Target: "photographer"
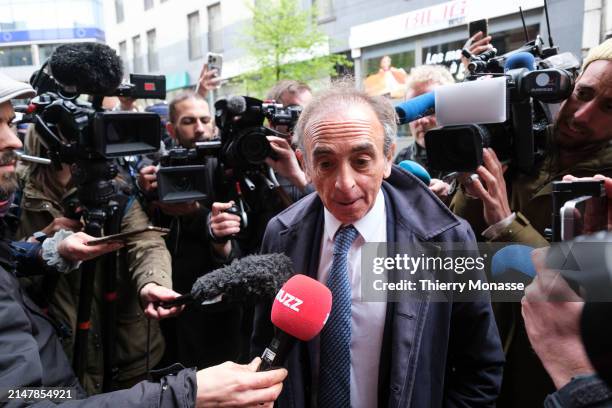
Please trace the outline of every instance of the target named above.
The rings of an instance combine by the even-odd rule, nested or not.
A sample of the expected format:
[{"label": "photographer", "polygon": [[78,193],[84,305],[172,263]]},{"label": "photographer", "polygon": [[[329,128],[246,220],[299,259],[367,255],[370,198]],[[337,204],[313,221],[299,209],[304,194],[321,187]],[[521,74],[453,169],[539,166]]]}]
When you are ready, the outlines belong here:
[{"label": "photographer", "polygon": [[484,165],[477,169],[478,178],[470,177],[464,181],[462,191],[458,192],[451,204],[452,211],[468,220],[476,232],[493,241],[519,242],[539,246],[548,245],[543,231],[551,225],[551,181],[560,180],[564,175],[589,176],[598,173],[608,176],[612,175],[612,121],[609,111],[609,100],[612,90],[612,40],[608,40],[597,47],[593,48],[584,62],[582,73],[576,83],[573,94],[563,104],[550,133],[547,154],[533,175],[519,175],[512,179],[510,189],[506,187],[504,176],[507,167],[501,164],[492,149],[484,149]]},{"label": "photographer", "polygon": [[[609,407],[612,403],[612,391],[597,375],[586,353],[580,330],[580,319],[584,306],[584,302],[562,277],[558,271],[546,267],[545,259],[548,248],[539,248],[532,253],[532,258],[537,274],[533,281],[526,289],[522,304],[522,313],[530,343],[553,381],[557,391],[549,395],[544,402],[545,408]],[[612,199],[612,179],[606,178],[608,199]]]},{"label": "photographer", "polygon": [[[276,159],[269,158],[265,161],[277,174],[277,178],[281,187],[285,190],[293,202],[297,201],[314,190],[309,184],[304,173],[299,164],[298,157],[300,153],[295,150],[295,143],[293,143],[293,131],[285,126],[276,126],[270,122],[270,127],[287,135],[285,137],[271,136],[267,136],[277,157]],[[266,97],[267,100],[273,100],[283,105],[284,108],[291,107],[299,107],[303,108],[309,103],[312,98],[312,92],[309,86],[302,82],[291,80],[281,80],[271,88]]]},{"label": "photographer", "polygon": [[[10,99],[34,95],[31,87],[0,74],[0,164],[0,191],[2,199],[0,217],[0,341],[0,403],[13,407],[33,404],[22,399],[8,399],[8,390],[14,390],[18,387],[71,387],[73,401],[67,402],[72,406],[87,406],[124,407],[148,405],[155,407],[167,407],[248,406],[260,403],[270,406],[280,392],[286,370],[276,370],[264,373],[256,373],[257,359],[248,366],[239,366],[230,362],[198,372],[191,370],[175,371],[175,375],[164,376],[157,382],[142,382],[130,389],[96,396],[84,399],[86,395],[74,375],[56,335],[57,326],[24,293],[17,280],[13,255],[19,255],[22,251],[11,251],[5,236],[4,215],[17,186],[14,170],[15,156],[13,150],[21,148],[21,143],[9,126],[15,117]],[[59,242],[56,248],[59,255],[67,261],[86,260],[119,249],[115,243],[88,247],[84,243],[93,238],[79,232],[71,235]],[[53,403],[46,400],[39,400],[41,406],[48,406]],[[31,244],[30,248],[39,248],[41,244]],[[38,251],[28,251],[37,257]],[[26,248],[22,243],[18,243],[20,248]]]},{"label": "photographer", "polygon": [[[484,166],[477,168],[477,174],[465,179],[461,189],[456,193],[450,206],[452,211],[467,220],[475,231],[491,241],[521,243],[537,247],[549,246],[548,242],[544,236],[546,229],[551,227],[552,197],[552,182],[558,180],[569,174],[580,177],[588,177],[598,173],[608,177],[612,175],[612,117],[610,113],[610,99],[612,95],[612,40],[608,40],[592,50],[583,63],[583,70],[576,83],[573,93],[562,105],[556,121],[550,129],[546,155],[531,174],[521,174],[510,177],[506,174],[507,166],[501,164],[492,148],[483,151]],[[553,387],[541,364],[532,354],[523,323],[516,307],[500,304],[496,309],[496,317],[506,353],[506,363],[504,381],[498,405],[502,407],[520,407],[541,405],[546,395]]]},{"label": "photographer", "polygon": [[[147,351],[150,345],[150,360],[152,367],[160,362],[164,351],[164,343],[157,322],[151,322],[151,340],[147,342],[147,317],[157,319],[168,317],[179,312],[178,308],[167,310],[153,306],[156,301],[174,299],[178,294],[172,290],[170,257],[162,239],[156,232],[147,232],[128,238],[127,250],[123,251],[117,263],[117,309],[115,358],[113,364],[117,373],[112,380],[111,389],[120,389],[129,387],[145,378]],[[55,232],[61,228],[77,231],[82,228],[80,220],[68,218],[67,198],[75,194],[70,167],[64,164],[57,172],[53,167],[36,164],[29,164],[18,169],[23,185],[20,222],[15,238],[24,239],[36,235],[37,239],[49,232]],[[59,276],[52,284],[41,284],[29,289],[39,292],[47,305],[49,316],[56,320],[63,330],[62,344],[69,358],[73,359],[81,276],[81,271],[75,270]],[[102,392],[105,353],[101,352],[102,332],[103,289],[106,270],[98,262],[94,288],[94,301],[92,305],[91,327],[88,339],[88,349],[97,351],[89,353],[83,385],[90,394]],[[116,182],[123,187],[117,199],[121,216],[121,231],[128,231],[145,227],[150,223],[138,202],[129,197],[125,181],[117,178]],[[25,143],[28,153],[43,157],[45,153],[36,133],[31,129],[26,138]]]},{"label": "photographer", "polygon": [[[240,220],[238,216],[225,212],[233,203],[214,202],[209,210],[204,203],[196,201],[168,204],[152,199],[145,204],[157,225],[166,225],[172,230],[167,238],[167,245],[172,256],[173,288],[180,293],[188,293],[197,278],[232,260],[236,255],[237,248],[229,238],[240,231]],[[178,317],[162,324],[163,331],[168,343],[167,357],[188,366],[207,367],[228,360],[238,361],[240,357],[240,340],[239,327],[242,319],[240,306],[232,306],[222,310],[205,311],[189,307]],[[169,121],[166,128],[177,146],[193,149],[196,142],[211,140],[214,135],[214,127],[208,105],[200,96],[189,91],[175,97],[169,104]],[[138,176],[138,184],[147,197],[151,197],[157,193],[157,166],[150,165],[142,168]]]}]

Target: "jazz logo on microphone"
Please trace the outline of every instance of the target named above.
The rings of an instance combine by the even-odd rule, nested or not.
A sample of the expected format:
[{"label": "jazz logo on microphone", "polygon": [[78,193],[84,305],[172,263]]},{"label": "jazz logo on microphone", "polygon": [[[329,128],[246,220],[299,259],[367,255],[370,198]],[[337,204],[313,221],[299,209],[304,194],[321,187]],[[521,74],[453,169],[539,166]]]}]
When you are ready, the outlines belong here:
[{"label": "jazz logo on microphone", "polygon": [[303,301],[296,297],[286,292],[282,289],[280,289],[276,296],[276,300],[292,310],[298,312],[301,310],[297,307],[303,303]]}]

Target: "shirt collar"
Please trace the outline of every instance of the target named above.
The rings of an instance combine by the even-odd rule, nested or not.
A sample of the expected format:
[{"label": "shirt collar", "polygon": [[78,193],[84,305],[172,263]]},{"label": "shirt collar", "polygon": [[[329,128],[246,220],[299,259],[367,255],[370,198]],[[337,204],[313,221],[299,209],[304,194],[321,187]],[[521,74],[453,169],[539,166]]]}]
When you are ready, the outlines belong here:
[{"label": "shirt collar", "polygon": [[[378,242],[375,238],[375,234],[379,226],[382,219],[386,223],[385,210],[385,204],[384,195],[381,188],[379,189],[373,206],[364,217],[353,223],[353,225],[366,242]],[[324,207],[324,223],[325,237],[333,242],[335,234],[342,225],[343,224]]]}]

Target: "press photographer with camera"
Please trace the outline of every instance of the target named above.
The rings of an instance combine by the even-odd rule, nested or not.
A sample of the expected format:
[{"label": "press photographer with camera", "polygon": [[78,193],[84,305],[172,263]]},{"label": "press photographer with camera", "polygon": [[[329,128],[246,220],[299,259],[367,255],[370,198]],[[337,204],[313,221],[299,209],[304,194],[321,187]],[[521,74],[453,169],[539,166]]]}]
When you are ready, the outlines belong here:
[{"label": "press photographer with camera", "polygon": [[[295,148],[295,144],[293,140],[293,131],[292,126],[280,124],[269,123],[270,127],[285,134],[285,136],[267,136],[272,148],[276,154],[277,158],[267,158],[266,162],[277,174],[277,178],[280,185],[294,202],[315,190],[309,184],[304,172],[299,164],[298,155],[300,154]],[[312,99],[312,92],[310,87],[305,83],[293,80],[281,80],[270,89],[267,95],[266,99],[275,101],[283,106],[283,108],[299,108],[300,112]]]},{"label": "press photographer with camera", "polygon": [[507,167],[501,163],[492,149],[486,149],[483,153],[484,165],[477,169],[477,177],[465,178],[462,191],[458,192],[451,204],[451,208],[456,214],[469,220],[476,232],[481,232],[485,238],[495,241],[518,242],[539,246],[548,245],[544,235],[545,229],[551,227],[551,182],[569,174],[580,177],[587,177],[598,173],[608,176],[612,175],[612,134],[610,130],[612,125],[609,112],[609,96],[612,91],[612,41],[608,40],[591,50],[584,62],[582,72],[576,83],[574,92],[563,104],[554,124],[550,129],[546,155],[532,174],[514,176],[508,189],[504,174]]},{"label": "press photographer with camera", "polygon": [[[15,116],[10,99],[31,96],[35,93],[31,87],[0,74],[0,164],[0,188],[2,197],[0,227],[0,331],[0,376],[1,402],[13,407],[32,405],[24,399],[8,399],[7,390],[19,387],[72,387],[72,401],[68,402],[72,406],[101,406],[116,407],[141,406],[145,401],[155,407],[202,407],[223,405],[241,407],[261,403],[270,406],[280,392],[286,370],[276,370],[264,373],[255,373],[259,360],[243,366],[227,363],[197,372],[191,369],[174,370],[175,375],[161,377],[157,382],[142,382],[130,389],[88,397],[76,379],[56,334],[58,327],[53,320],[39,309],[20,287],[15,275],[30,273],[21,269],[21,264],[14,265],[14,256],[24,255],[21,250],[10,250],[9,243],[4,237],[7,232],[4,222],[5,208],[17,186],[14,165],[15,159],[14,150],[21,148],[21,143],[9,126]],[[89,246],[84,244],[94,238],[78,231],[57,243],[56,249],[66,261],[83,261],[117,249],[122,245],[112,244]],[[32,244],[26,248],[40,248],[41,244]],[[40,401],[41,405],[48,406],[51,401]],[[30,255],[38,256],[38,251],[28,251]],[[32,268],[44,269],[40,263]]]},{"label": "press photographer with camera", "polygon": [[[172,256],[173,289],[181,293],[188,293],[197,278],[234,259],[238,250],[232,237],[240,231],[240,217],[225,211],[232,207],[233,202],[215,202],[208,208],[209,203],[194,201],[175,203],[164,203],[152,198],[144,203],[155,224],[167,226],[172,230],[165,241]],[[187,366],[207,367],[228,360],[239,361],[241,345],[239,329],[242,318],[241,308],[234,305],[218,310],[201,310],[197,308],[186,308],[179,317],[162,323],[162,329],[168,344],[167,358]],[[196,143],[214,139],[215,128],[207,102],[195,93],[183,92],[169,102],[169,119],[167,129],[177,147],[191,149]],[[157,166],[149,165],[141,168],[138,177],[138,184],[146,197],[154,197],[157,192]]]},{"label": "press photographer with camera", "polygon": [[[553,125],[547,128],[547,137],[544,155],[531,172],[518,172],[512,168],[515,164],[502,164],[493,149],[488,148],[483,151],[484,165],[478,167],[476,174],[465,178],[450,207],[453,212],[467,220],[478,234],[491,241],[520,243],[536,247],[549,246],[547,237],[552,226],[553,200],[552,182],[562,180],[568,173],[578,177],[590,177],[598,173],[608,177],[612,176],[612,117],[610,113],[610,99],[612,95],[612,40],[608,40],[591,50],[583,64],[582,72],[576,82],[573,92],[562,105]],[[506,362],[504,380],[498,406],[503,407],[540,406],[545,398],[554,388],[542,366],[532,354],[523,322],[515,305],[500,305],[496,307],[496,317],[506,353]]]},{"label": "press photographer with camera", "polygon": [[[551,266],[550,248],[540,248],[533,251],[532,260],[537,274],[533,281],[526,289],[522,302],[522,314],[530,343],[554,384],[556,391],[547,396],[543,407],[550,408],[606,407],[612,405],[612,389],[597,375],[587,351],[584,338],[589,320],[584,315],[585,299],[579,295],[593,296],[589,288],[580,288],[576,281],[572,282],[573,288],[563,277],[560,271]],[[596,278],[597,274],[606,275],[605,268],[609,265],[601,264],[599,259],[593,263],[598,270],[594,271],[580,261],[585,256],[592,257],[596,253],[602,250],[605,239],[578,237],[568,254],[578,258],[577,263],[563,263],[565,268],[573,268],[565,265],[578,265],[580,277],[586,282],[590,281],[604,291],[611,291],[607,278],[600,282]],[[596,175],[594,179],[604,181],[608,203],[608,231],[612,231],[612,213],[610,209],[612,202],[612,178]],[[596,317],[596,321],[607,321],[610,317],[606,314]],[[581,245],[590,245],[588,253],[585,246],[581,246],[580,238],[590,240]],[[563,181],[574,181],[578,179],[573,176],[565,176]],[[607,329],[601,327],[597,323],[592,327],[595,331]],[[596,351],[609,354],[609,346]],[[605,313],[604,309],[599,308],[593,313]],[[609,295],[595,301],[609,299]],[[609,344],[606,339],[601,339],[605,344]]]},{"label": "press photographer with camera", "polygon": [[[117,374],[113,383],[113,389],[126,388],[143,379],[146,374],[145,364],[147,345],[147,318],[160,319],[179,313],[178,309],[169,310],[155,307],[154,303],[161,300],[169,300],[180,295],[172,290],[170,257],[162,238],[156,232],[146,232],[128,239],[126,251],[122,252],[118,270],[118,300],[116,364]],[[54,230],[59,226],[78,232],[82,227],[80,221],[69,218],[71,210],[66,207],[66,198],[76,193],[69,166],[64,164],[58,172],[50,166],[29,164],[19,169],[23,186],[20,223],[15,238],[23,239],[33,236],[37,231]],[[51,287],[37,288],[47,300],[49,315],[61,324],[66,334],[62,341],[67,355],[72,359],[78,304],[78,293],[81,277],[79,269],[60,277]],[[99,295],[94,298],[91,329],[88,339],[89,346],[93,351],[101,348],[102,307],[102,291],[104,275],[107,271],[100,264],[96,273],[98,281],[96,285]],[[138,229],[149,225],[149,220],[137,201],[128,195],[121,201],[122,207],[121,231],[126,231]],[[90,394],[102,392],[103,361],[104,353],[98,352],[90,355],[85,379],[82,384]],[[151,323],[150,361],[153,366],[160,361],[164,350],[164,343],[157,323]],[[29,153],[38,156],[45,156],[36,132],[30,132],[26,137],[25,143]],[[123,183],[126,192],[128,182],[124,180],[116,180]]]}]

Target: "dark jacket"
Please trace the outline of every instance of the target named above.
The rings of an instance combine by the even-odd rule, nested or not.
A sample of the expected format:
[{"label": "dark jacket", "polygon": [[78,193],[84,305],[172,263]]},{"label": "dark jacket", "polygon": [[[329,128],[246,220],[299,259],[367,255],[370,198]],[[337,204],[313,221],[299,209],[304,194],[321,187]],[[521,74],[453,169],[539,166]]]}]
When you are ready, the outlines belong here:
[{"label": "dark jacket", "polygon": [[[55,329],[52,323],[23,291],[14,275],[6,241],[2,240],[0,244],[0,391],[0,404],[6,403],[6,389],[18,387],[72,387],[78,401],[72,401],[70,406],[123,407],[195,407],[196,379],[194,370],[182,370],[175,376],[165,376],[158,382],[142,382],[129,389],[87,398],[72,370],[55,333]],[[17,407],[29,405],[22,400],[13,400],[7,403],[9,407]],[[53,402],[41,401],[40,406],[53,406]]]},{"label": "dark jacket", "polygon": [[[388,338],[388,347],[383,346],[379,382],[379,406],[400,407],[492,407],[498,394],[501,382],[503,355],[490,304],[473,302],[457,303],[414,300],[389,304],[384,337]],[[457,218],[415,177],[394,166],[391,175],[382,185],[386,205],[388,242],[406,243],[426,241],[475,242],[469,225]],[[265,235],[262,253],[283,252],[291,258],[295,270],[316,278],[323,227],[323,206],[317,194],[311,194],[271,220]],[[316,355],[313,342],[296,344],[289,357],[287,364],[289,375],[279,400],[279,407],[309,407],[314,399],[310,368]],[[272,334],[269,308],[262,305],[257,309],[252,344],[252,354],[260,355],[269,342]]]},{"label": "dark jacket", "polygon": [[[140,304],[138,293],[147,284],[153,282],[172,289],[170,256],[162,238],[156,232],[147,232],[130,238],[124,256],[120,257],[117,279],[117,324],[115,358],[114,363],[118,373],[113,379],[113,388],[125,388],[145,378],[146,373],[147,321]],[[61,340],[67,355],[72,358],[80,288],[80,269],[66,274],[60,274],[56,286],[49,300],[49,315],[63,326]],[[92,329],[88,337],[88,360],[85,377],[82,384],[90,394],[102,392],[103,369],[102,328],[103,292],[105,272],[101,261],[97,266],[94,288],[94,299],[92,303]],[[31,178],[25,182],[21,204],[22,208],[19,228],[15,237],[19,239],[24,239],[47,226],[55,218],[64,215],[62,204],[44,195]],[[127,202],[121,221],[121,231],[127,231],[137,229],[149,225],[149,220],[137,201]],[[150,363],[152,367],[160,362],[164,349],[164,343],[157,321],[151,321]]]}]

